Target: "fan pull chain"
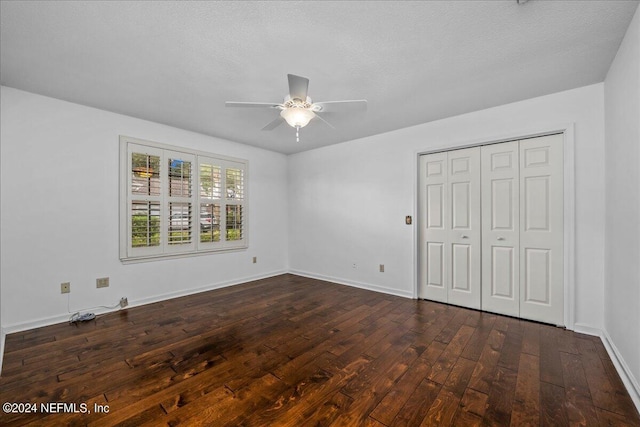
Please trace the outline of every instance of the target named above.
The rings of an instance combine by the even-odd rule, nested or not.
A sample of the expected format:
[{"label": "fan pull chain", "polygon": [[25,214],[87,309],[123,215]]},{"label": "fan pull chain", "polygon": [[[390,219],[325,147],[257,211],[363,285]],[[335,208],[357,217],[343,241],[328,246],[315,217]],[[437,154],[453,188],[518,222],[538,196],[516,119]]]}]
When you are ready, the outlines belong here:
[{"label": "fan pull chain", "polygon": [[296,142],[300,143],[299,142],[299,132],[300,126],[296,126],[295,129],[296,127]]}]

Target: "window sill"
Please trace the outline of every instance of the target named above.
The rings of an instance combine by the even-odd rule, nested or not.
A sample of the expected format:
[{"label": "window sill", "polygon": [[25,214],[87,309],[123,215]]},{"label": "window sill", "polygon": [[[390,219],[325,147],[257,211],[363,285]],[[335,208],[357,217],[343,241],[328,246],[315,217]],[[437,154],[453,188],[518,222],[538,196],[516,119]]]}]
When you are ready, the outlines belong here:
[{"label": "window sill", "polygon": [[225,253],[246,251],[248,248],[248,244],[243,246],[216,249],[206,250],[202,250],[195,252],[175,253],[133,257],[121,257],[120,260],[122,264],[133,264],[157,261],[203,256],[219,253]]}]

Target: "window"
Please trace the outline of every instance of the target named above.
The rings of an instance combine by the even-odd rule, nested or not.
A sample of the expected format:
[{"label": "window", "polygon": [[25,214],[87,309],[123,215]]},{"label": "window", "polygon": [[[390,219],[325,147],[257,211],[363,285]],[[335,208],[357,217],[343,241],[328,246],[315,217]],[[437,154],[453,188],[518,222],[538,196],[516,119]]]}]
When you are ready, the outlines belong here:
[{"label": "window", "polygon": [[205,252],[247,248],[246,197],[247,161],[139,140],[127,137],[120,137],[121,160],[120,258],[124,261],[170,256],[199,254]]}]

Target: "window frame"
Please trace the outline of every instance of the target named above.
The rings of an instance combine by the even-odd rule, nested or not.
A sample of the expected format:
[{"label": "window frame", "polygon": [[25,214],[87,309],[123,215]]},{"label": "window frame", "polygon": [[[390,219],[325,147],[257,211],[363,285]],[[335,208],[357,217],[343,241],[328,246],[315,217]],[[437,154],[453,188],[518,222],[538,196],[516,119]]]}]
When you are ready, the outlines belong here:
[{"label": "window frame", "polygon": [[[197,256],[221,252],[244,250],[248,248],[249,223],[248,218],[248,175],[249,164],[248,160],[206,152],[124,136],[120,136],[119,189],[119,258],[124,263],[131,263],[183,257]],[[160,203],[160,245],[133,247],[132,204],[135,201]],[[156,156],[160,156],[160,196],[133,194],[132,189],[132,153],[138,153]],[[170,222],[169,202],[191,203],[191,242],[183,244],[169,244]],[[191,196],[171,197],[168,186],[170,158],[191,162]],[[213,203],[219,204],[220,217],[218,221],[219,241],[201,242],[201,204]],[[201,196],[201,163],[209,164],[220,169],[220,199],[215,199]],[[241,205],[242,212],[240,238],[236,240],[226,240],[226,213],[227,205]],[[242,174],[242,198],[228,198],[226,176],[227,169],[240,169]],[[215,226],[212,218],[211,227]]]}]

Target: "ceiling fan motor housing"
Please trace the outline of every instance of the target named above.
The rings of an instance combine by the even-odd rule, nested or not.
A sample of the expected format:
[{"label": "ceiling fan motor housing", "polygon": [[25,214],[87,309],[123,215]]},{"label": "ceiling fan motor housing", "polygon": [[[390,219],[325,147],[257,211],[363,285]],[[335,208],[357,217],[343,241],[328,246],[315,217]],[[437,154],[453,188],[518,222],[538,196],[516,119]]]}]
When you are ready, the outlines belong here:
[{"label": "ceiling fan motor housing", "polygon": [[305,101],[298,98],[291,98],[290,95],[285,96],[283,104],[285,108],[301,108],[310,109],[313,105],[311,98],[307,96]]}]

